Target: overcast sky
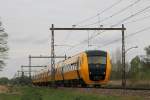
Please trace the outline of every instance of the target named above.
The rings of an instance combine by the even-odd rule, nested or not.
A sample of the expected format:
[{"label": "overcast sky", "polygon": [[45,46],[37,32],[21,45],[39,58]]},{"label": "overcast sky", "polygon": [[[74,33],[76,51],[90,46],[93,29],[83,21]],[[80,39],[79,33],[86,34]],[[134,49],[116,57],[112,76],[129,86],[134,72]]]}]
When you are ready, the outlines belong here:
[{"label": "overcast sky", "polygon": [[[9,36],[8,41],[9,49],[10,47],[9,54],[9,58],[6,66],[0,74],[0,77],[5,76],[9,77],[9,78],[13,77],[16,71],[19,70],[21,65],[28,65],[28,54],[35,55],[50,55],[50,35],[51,33],[49,29],[53,23],[57,27],[72,27],[72,25],[81,22],[86,19],[96,15],[100,12],[100,15],[89,20],[83,23],[80,23],[77,27],[86,25],[97,22],[101,22],[87,27],[99,27],[99,25],[103,25],[103,27],[110,27],[115,24],[119,23],[117,27],[121,27],[121,24],[125,23],[125,26],[127,29],[125,33],[127,35],[137,32],[145,28],[150,27],[150,9],[145,10],[135,16],[133,16],[136,13],[149,6],[150,6],[150,0],[0,0],[0,19],[2,22],[5,29]],[[99,33],[101,34],[97,36],[88,42],[93,45],[97,46],[88,47],[86,42],[80,45],[77,45],[74,49],[69,49],[69,47],[56,47],[56,55],[64,55],[65,52],[68,55],[73,55],[79,52],[90,49],[100,49],[104,50],[109,51],[111,55],[117,48],[121,48],[121,41],[115,43],[110,45],[104,46],[109,43],[116,39],[121,38],[121,32],[116,31],[112,31],[100,33],[100,31],[57,31],[55,35],[55,40],[56,44],[62,44],[73,45],[78,44],[82,41],[88,38],[88,33],[90,37]],[[150,45],[150,41],[149,36],[150,38],[149,30],[145,30],[137,34],[130,36],[126,39],[126,49],[137,45],[138,49],[131,50],[127,55],[127,60],[131,59],[137,55],[141,55],[144,54],[143,47]],[[47,59],[42,60],[35,60],[33,64],[36,65],[48,64],[51,62]],[[111,9],[104,11],[106,12],[101,13],[104,9],[111,7]],[[120,23],[119,22],[129,17],[129,19]],[[134,4],[128,8],[126,8],[128,6],[132,4]],[[106,18],[108,20],[101,21]],[[110,6],[116,4],[112,7]]]}]

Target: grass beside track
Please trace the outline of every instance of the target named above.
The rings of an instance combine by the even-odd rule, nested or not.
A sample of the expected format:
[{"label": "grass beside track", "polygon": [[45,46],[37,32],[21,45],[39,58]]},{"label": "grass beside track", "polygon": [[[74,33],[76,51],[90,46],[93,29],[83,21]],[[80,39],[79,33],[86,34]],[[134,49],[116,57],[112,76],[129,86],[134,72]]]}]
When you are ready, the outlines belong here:
[{"label": "grass beside track", "polygon": [[22,87],[18,86],[20,87],[12,87],[10,91],[8,93],[4,93],[0,94],[0,100],[144,100],[143,98],[139,97],[131,97],[127,96],[129,97],[117,96],[111,96],[91,93],[85,93],[78,91],[73,91],[73,89],[68,90],[62,89],[45,88],[37,87],[30,87],[26,86]]}]

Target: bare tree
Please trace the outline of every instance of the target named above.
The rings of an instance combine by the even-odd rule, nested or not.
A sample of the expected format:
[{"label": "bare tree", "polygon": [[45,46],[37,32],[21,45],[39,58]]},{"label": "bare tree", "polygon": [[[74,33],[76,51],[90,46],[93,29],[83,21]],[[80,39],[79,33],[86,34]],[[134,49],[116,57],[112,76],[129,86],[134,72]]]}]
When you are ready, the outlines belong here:
[{"label": "bare tree", "polygon": [[6,63],[5,62],[6,58],[7,60],[8,54],[8,47],[7,43],[8,35],[4,30],[6,30],[2,27],[2,23],[0,20],[0,72],[2,70]]},{"label": "bare tree", "polygon": [[121,79],[121,67],[122,69],[121,59],[122,55],[121,57],[121,52],[120,48],[115,49],[117,50],[112,54],[112,70],[111,79],[113,80],[117,79]]}]

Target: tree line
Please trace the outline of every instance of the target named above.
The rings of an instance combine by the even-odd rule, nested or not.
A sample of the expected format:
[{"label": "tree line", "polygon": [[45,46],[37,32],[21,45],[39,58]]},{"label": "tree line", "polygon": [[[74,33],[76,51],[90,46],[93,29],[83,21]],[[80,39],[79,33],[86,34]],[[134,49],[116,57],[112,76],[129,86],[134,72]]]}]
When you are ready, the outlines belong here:
[{"label": "tree line", "polygon": [[29,77],[25,76],[21,77],[18,77],[10,79],[9,79],[6,77],[4,77],[0,78],[0,85],[30,85],[31,83],[31,81]]},{"label": "tree line", "polygon": [[[150,46],[148,46],[144,48],[145,52],[145,55],[141,56],[142,57],[138,56],[138,55],[133,58],[132,59],[130,62],[126,62],[126,75],[127,79],[130,79],[135,81],[138,80],[150,80]],[[117,49],[115,54],[113,55],[112,60],[113,58],[112,64],[112,68],[111,79],[114,80],[120,80],[122,77],[122,66],[121,59],[122,59],[121,55],[121,51],[118,49]]]}]

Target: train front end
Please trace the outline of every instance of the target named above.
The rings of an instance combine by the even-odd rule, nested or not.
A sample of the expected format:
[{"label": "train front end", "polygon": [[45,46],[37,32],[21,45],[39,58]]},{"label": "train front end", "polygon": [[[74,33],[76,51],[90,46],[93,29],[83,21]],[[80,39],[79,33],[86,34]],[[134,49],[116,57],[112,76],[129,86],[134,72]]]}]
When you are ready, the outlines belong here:
[{"label": "train front end", "polygon": [[86,51],[86,54],[84,62],[83,68],[87,76],[86,76],[83,78],[86,84],[91,85],[99,85],[106,84],[109,80],[111,70],[110,57],[108,53],[104,51],[97,50],[94,50],[90,51]]}]

